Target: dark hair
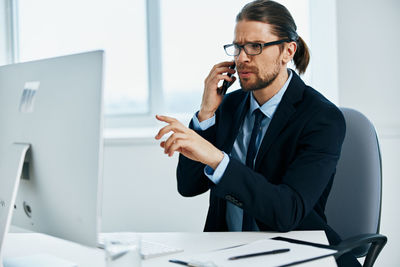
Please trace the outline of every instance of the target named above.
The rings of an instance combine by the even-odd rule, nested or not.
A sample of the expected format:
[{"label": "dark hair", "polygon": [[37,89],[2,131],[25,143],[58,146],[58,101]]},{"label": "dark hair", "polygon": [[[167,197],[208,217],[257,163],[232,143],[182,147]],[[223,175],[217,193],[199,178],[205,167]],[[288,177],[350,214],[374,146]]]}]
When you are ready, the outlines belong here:
[{"label": "dark hair", "polygon": [[[286,7],[274,1],[268,0],[256,0],[245,5],[237,16],[236,19],[236,23],[242,20],[259,21],[272,25],[272,33],[281,38],[287,38],[297,43],[297,49],[293,59],[295,65],[300,74],[304,73],[309,63],[310,57],[309,50],[304,40],[296,33],[297,27],[292,16]],[[283,48],[282,44],[281,48]]]}]

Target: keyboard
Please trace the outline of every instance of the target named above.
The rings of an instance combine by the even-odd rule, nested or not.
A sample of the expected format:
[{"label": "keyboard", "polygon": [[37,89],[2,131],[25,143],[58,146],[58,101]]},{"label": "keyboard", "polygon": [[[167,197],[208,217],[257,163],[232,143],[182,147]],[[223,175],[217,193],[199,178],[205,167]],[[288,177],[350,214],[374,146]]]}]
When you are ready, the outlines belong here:
[{"label": "keyboard", "polygon": [[[142,259],[147,259],[170,254],[176,253],[183,252],[183,249],[181,248],[174,247],[159,243],[147,241],[142,239],[141,242],[141,255]],[[115,241],[127,242],[128,243],[138,236],[137,234],[126,232],[127,233],[120,232],[116,233],[99,233],[98,244],[99,248],[104,248],[104,244],[106,239],[111,239]]]}]

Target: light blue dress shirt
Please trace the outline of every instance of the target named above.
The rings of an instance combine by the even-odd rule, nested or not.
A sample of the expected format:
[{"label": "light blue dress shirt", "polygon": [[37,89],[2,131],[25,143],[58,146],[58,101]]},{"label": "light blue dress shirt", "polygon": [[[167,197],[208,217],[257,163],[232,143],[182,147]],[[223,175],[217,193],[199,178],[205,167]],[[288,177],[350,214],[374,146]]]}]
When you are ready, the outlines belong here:
[{"label": "light blue dress shirt", "polygon": [[[251,134],[255,119],[254,110],[259,108],[265,117],[262,121],[261,126],[262,130],[257,135],[256,140],[257,154],[262,140],[268,128],[270,122],[292,78],[292,71],[288,70],[289,74],[289,78],[280,90],[269,100],[260,107],[251,92],[250,97],[250,108],[246,115],[242,126],[235,141],[230,155],[229,156],[224,152],[224,158],[214,171],[210,166],[206,166],[204,170],[205,175],[213,182],[216,184],[220,181],[226,169],[231,157],[232,157],[240,161],[244,164],[246,164],[246,158],[248,145],[250,141]],[[229,231],[242,231],[243,210],[227,200],[227,206],[226,219]],[[200,122],[199,121],[196,113],[193,118],[193,126],[195,130],[205,130],[214,125],[215,123],[215,115],[207,120]],[[254,220],[253,229],[257,231],[259,230]]]}]

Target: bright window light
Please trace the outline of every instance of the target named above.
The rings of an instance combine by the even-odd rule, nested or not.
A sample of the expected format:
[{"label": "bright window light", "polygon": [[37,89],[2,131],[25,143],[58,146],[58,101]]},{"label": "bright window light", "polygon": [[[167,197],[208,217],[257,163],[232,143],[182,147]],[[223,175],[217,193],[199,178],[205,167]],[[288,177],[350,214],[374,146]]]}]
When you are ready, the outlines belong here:
[{"label": "bright window light", "polygon": [[107,115],[115,115],[145,113],[149,111],[148,99],[149,95],[148,88],[146,18],[146,0],[139,1],[125,0],[81,0],[18,0],[19,44],[19,61],[26,61],[98,49],[102,49],[106,51],[105,66],[105,111]]}]

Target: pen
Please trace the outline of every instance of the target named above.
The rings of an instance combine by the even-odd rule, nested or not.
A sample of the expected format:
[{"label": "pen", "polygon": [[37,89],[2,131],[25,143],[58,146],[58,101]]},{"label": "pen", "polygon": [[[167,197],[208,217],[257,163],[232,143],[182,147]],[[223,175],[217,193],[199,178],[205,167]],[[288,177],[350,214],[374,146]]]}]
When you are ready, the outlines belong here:
[{"label": "pen", "polygon": [[228,258],[228,260],[234,260],[246,258],[258,256],[267,255],[283,253],[288,252],[291,250],[287,248],[284,249],[280,249],[268,251],[256,253],[251,254],[247,254],[243,255],[235,256]]},{"label": "pen", "polygon": [[169,260],[169,262],[174,263],[191,267],[218,267],[214,263],[209,261],[205,262],[193,261],[188,262],[180,260],[172,259],[173,260]]},{"label": "pen", "polygon": [[169,262],[178,264],[188,266],[190,266],[188,262],[183,261],[179,260],[169,260]]}]

